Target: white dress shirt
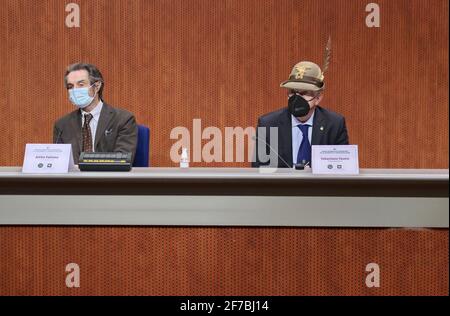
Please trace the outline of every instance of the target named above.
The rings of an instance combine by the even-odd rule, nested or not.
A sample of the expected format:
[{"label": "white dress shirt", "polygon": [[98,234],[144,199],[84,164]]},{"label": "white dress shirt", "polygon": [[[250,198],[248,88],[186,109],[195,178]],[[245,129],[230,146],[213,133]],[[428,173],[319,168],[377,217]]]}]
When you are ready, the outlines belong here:
[{"label": "white dress shirt", "polygon": [[87,112],[82,109],[81,108],[82,118],[82,127],[84,123],[84,115],[87,114],[92,114],[93,118],[91,120],[89,124],[91,130],[92,138],[92,150],[95,151],[95,139],[96,131],[98,124],[100,116],[100,115],[103,105],[102,101],[100,100],[99,102],[94,108],[91,112]]},{"label": "white dress shirt", "polygon": [[297,163],[297,158],[301,143],[303,139],[303,134],[298,126],[299,125],[309,125],[308,132],[308,139],[311,145],[312,137],[312,130],[315,111],[314,111],[310,118],[305,122],[303,123],[298,120],[295,116],[291,115],[292,127],[292,146],[293,164]]}]

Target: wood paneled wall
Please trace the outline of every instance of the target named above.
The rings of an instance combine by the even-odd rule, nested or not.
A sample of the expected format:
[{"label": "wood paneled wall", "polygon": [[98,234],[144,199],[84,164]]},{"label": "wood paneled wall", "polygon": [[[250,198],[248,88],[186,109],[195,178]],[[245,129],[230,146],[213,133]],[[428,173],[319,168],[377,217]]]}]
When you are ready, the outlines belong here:
[{"label": "wood paneled wall", "polygon": [[[0,227],[0,295],[226,295],[441,295],[448,295],[448,229],[441,230],[297,228],[197,227]],[[380,288],[370,288],[366,286],[366,266],[371,263],[377,263],[380,269]],[[68,274],[65,269],[69,263],[77,263],[80,269],[80,288],[67,288],[65,281]]]},{"label": "wood paneled wall", "polygon": [[[333,58],[326,78],[327,90],[322,105],[346,116],[351,142],[360,146],[360,166],[374,168],[448,168],[448,0],[380,0],[381,28],[368,28],[365,23],[367,0],[166,0],[0,0],[0,149],[0,165],[22,165],[25,143],[50,143],[53,121],[73,109],[63,85],[63,75],[67,65],[81,60],[96,64],[106,78],[104,101],[134,112],[139,123],[151,126],[151,165],[156,166],[174,166],[168,153],[175,140],[170,140],[170,131],[177,126],[192,128],[192,119],[200,118],[204,127],[255,126],[258,116],[286,105],[286,93],[278,85],[288,77],[293,65],[303,59],[321,64],[328,34],[332,36]],[[448,294],[448,230],[427,231],[263,228],[165,228],[1,227],[0,232],[0,294],[76,294],[219,295],[380,294]],[[370,290],[364,286],[364,266],[372,261],[380,264],[383,272],[382,288]],[[69,291],[64,285],[64,266],[71,261],[80,263],[82,288]],[[81,28],[67,28],[65,6],[71,2],[79,4],[81,9]],[[242,163],[212,163],[207,166],[248,166]]]},{"label": "wood paneled wall", "polygon": [[[2,116],[0,123],[0,165],[22,165],[25,143],[51,142],[52,122],[72,109],[63,85],[63,74],[67,65],[81,60],[97,64],[106,79],[104,101],[134,112],[139,123],[151,126],[151,165],[156,166],[174,166],[168,153],[175,140],[170,140],[170,131],[177,126],[192,128],[192,119],[201,118],[203,127],[255,126],[258,116],[286,105],[286,93],[278,84],[288,77],[293,65],[300,60],[311,60],[321,65],[327,36],[332,35],[333,58],[326,78],[327,90],[322,105],[346,115],[351,143],[360,145],[360,166],[375,168],[448,168],[448,0],[379,0],[381,28],[368,28],[365,23],[365,6],[372,1],[350,0],[72,0],[0,0],[0,109]],[[67,29],[65,6],[69,2],[79,3],[81,10],[81,27]],[[213,163],[208,166],[248,166],[241,163]],[[203,166],[207,164],[199,163],[192,166]]]}]

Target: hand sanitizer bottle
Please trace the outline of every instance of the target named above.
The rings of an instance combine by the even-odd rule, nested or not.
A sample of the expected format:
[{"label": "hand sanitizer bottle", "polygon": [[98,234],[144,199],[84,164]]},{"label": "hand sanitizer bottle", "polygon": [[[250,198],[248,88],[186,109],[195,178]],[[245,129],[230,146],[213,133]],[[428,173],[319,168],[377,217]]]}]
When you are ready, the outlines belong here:
[{"label": "hand sanitizer bottle", "polygon": [[180,168],[189,168],[189,159],[188,155],[187,148],[182,148],[182,152],[180,162]]}]

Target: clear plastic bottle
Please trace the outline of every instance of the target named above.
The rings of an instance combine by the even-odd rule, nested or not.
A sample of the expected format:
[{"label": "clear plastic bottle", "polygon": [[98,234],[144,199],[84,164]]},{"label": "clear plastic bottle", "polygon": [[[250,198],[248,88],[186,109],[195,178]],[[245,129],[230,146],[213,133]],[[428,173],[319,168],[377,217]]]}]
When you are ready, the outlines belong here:
[{"label": "clear plastic bottle", "polygon": [[182,148],[182,152],[180,162],[180,168],[189,168],[189,158],[187,150],[187,148]]}]

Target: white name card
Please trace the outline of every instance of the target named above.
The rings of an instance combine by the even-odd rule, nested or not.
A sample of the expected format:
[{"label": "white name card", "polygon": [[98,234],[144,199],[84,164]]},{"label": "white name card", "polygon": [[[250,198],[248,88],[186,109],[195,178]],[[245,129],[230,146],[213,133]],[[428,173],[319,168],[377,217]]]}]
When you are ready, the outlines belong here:
[{"label": "white name card", "polygon": [[22,172],[25,173],[51,174],[56,173],[67,173],[74,169],[74,164],[71,144],[26,144],[24,160]]},{"label": "white name card", "polygon": [[348,174],[350,175],[359,174],[358,145],[312,145],[312,174]]}]

